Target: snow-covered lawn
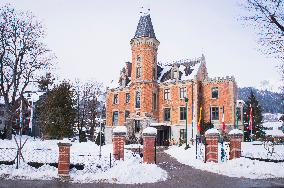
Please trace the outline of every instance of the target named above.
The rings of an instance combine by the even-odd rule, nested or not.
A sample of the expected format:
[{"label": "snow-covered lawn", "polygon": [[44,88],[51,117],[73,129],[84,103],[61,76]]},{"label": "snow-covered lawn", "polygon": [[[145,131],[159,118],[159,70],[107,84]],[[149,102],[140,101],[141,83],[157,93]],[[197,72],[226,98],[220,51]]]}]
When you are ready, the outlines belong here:
[{"label": "snow-covered lawn", "polygon": [[[201,160],[197,160],[195,157],[195,146],[190,146],[192,147],[184,151],[184,147],[170,146],[168,150],[164,151],[178,160],[180,163],[191,166],[197,169],[205,170],[207,171],[224,175],[231,177],[242,177],[254,179],[274,178],[279,177],[284,177],[284,162],[279,163],[267,162],[255,160],[251,160],[243,157],[238,159],[230,160],[225,160],[225,162],[214,163],[210,162],[211,163],[205,163]],[[256,149],[250,147],[249,149],[254,150]]]},{"label": "snow-covered lawn", "polygon": [[263,159],[282,160],[283,162],[284,158],[284,145],[274,145],[272,148],[271,142],[268,142],[265,148],[264,143],[256,141],[257,142],[242,142],[242,156],[254,158]]},{"label": "snow-covered lawn", "polygon": [[[110,169],[110,153],[112,153],[112,144],[102,146],[102,155],[99,159],[99,147],[93,142],[80,143],[76,141],[71,143],[71,164],[85,165],[83,170],[77,170],[76,168],[72,168],[70,172],[70,178],[72,182],[84,183],[91,182],[104,182],[124,184],[148,183],[152,183],[167,180],[167,172],[163,170],[155,164],[143,164],[141,159],[138,155],[134,156],[130,150],[125,150],[125,161],[114,161],[113,156],[111,162],[112,167]],[[47,180],[57,178],[57,168],[46,164],[38,168],[32,167],[27,164],[28,162],[49,163],[57,163],[58,159],[58,149],[57,142],[70,142],[69,140],[48,140],[42,141],[38,139],[35,140],[30,137],[23,137],[22,140],[28,139],[23,149],[23,156],[26,162],[22,162],[18,169],[16,169],[16,165],[0,165],[0,177],[11,179],[40,179]],[[16,157],[16,149],[11,150],[11,148],[17,148],[16,144],[14,140],[0,140],[0,148],[6,148],[1,150],[0,151],[0,161],[4,161],[6,160],[10,161]]]}]

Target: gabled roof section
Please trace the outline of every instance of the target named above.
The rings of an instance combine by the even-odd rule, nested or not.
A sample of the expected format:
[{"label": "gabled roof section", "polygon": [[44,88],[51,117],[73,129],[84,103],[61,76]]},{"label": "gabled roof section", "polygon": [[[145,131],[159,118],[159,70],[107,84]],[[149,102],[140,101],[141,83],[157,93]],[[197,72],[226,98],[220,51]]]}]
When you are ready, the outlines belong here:
[{"label": "gabled roof section", "polygon": [[147,37],[151,38],[155,38],[156,39],[155,33],[153,27],[151,19],[150,14],[145,14],[147,15],[141,15],[134,38]]},{"label": "gabled roof section", "polygon": [[[169,63],[162,64],[158,65],[158,83],[174,82],[178,80],[181,81],[194,79],[198,72],[203,62],[204,64],[205,62],[205,60],[203,56],[200,58],[194,59],[192,60],[186,59]],[[178,78],[174,78],[173,72],[176,71],[177,73]]]}]

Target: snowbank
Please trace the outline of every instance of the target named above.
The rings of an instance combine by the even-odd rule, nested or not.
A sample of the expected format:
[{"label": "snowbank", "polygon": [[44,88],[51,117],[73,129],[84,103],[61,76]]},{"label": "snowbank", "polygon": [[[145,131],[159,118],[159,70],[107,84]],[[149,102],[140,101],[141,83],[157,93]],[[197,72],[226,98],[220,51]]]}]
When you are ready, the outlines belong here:
[{"label": "snowbank", "polygon": [[242,136],[243,132],[241,130],[237,129],[235,129],[231,130],[228,134],[230,135],[241,134]]},{"label": "snowbank", "polygon": [[191,166],[197,169],[205,170],[211,172],[228,176],[233,177],[257,179],[274,178],[279,177],[284,178],[284,163],[280,163],[266,162],[255,160],[251,160],[246,158],[242,158],[231,160],[227,160],[221,163],[205,163],[201,160],[197,160],[195,157],[195,147],[192,147],[186,150],[184,148],[176,146],[171,146],[168,150],[164,151],[178,160],[180,163]]},{"label": "snowbank", "polygon": [[156,135],[157,133],[157,129],[153,127],[148,127],[143,130],[143,134],[147,134]]},{"label": "snowbank", "polygon": [[205,132],[205,136],[207,134],[220,134],[220,133],[217,129],[213,128],[209,129]]}]

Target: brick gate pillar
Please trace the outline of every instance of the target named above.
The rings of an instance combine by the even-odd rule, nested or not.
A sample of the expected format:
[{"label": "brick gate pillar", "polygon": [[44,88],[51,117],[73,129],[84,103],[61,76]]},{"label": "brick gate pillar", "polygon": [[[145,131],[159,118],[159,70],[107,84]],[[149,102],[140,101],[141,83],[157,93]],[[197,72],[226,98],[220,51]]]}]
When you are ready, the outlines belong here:
[{"label": "brick gate pillar", "polygon": [[157,132],[157,129],[152,127],[148,127],[144,129],[142,134],[143,136],[143,163],[146,163],[151,164],[155,163],[155,144]]},{"label": "brick gate pillar", "polygon": [[216,129],[210,129],[205,132],[206,143],[205,150],[205,162],[213,162],[218,163],[218,146],[219,134],[220,134],[218,130]]},{"label": "brick gate pillar", "polygon": [[124,160],[124,148],[127,131],[127,128],[124,126],[118,126],[113,129],[113,136],[112,140],[113,144],[113,153],[114,157],[116,160],[120,160],[120,159]]},{"label": "brick gate pillar", "polygon": [[58,175],[61,176],[69,176],[70,166],[70,148],[72,144],[68,143],[60,143],[60,142],[58,143],[59,151],[58,168]]},{"label": "brick gate pillar", "polygon": [[229,132],[230,144],[230,155],[229,160],[235,159],[236,158],[240,158],[241,156],[241,144],[243,137],[243,135],[242,131],[237,129],[234,129]]}]

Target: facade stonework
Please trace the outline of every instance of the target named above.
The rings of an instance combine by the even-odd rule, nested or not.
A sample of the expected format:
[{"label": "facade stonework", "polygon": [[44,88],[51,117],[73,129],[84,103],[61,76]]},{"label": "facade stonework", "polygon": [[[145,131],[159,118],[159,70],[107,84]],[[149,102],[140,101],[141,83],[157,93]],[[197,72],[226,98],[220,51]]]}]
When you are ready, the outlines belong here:
[{"label": "facade stonework", "polygon": [[[222,122],[222,115],[224,110],[224,118],[226,126],[226,132],[231,130],[236,120],[237,85],[234,77],[217,78],[211,79],[208,75],[204,56],[191,60],[186,60],[160,65],[157,60],[158,49],[160,42],[156,39],[151,20],[150,15],[145,15],[140,18],[135,36],[130,42],[132,53],[132,62],[127,62],[121,73],[118,86],[113,88],[109,88],[107,92],[106,105],[106,126],[110,129],[115,126],[127,125],[129,134],[133,133],[137,138],[141,137],[143,129],[149,126],[156,127],[158,131],[157,138],[161,145],[178,142],[185,137],[184,131],[187,117],[188,127],[188,135],[194,136],[200,133],[196,129],[200,114],[200,109],[202,106],[201,119],[205,122],[212,122],[218,130]],[[188,98],[188,107],[186,112],[186,105],[185,98]]]}]

